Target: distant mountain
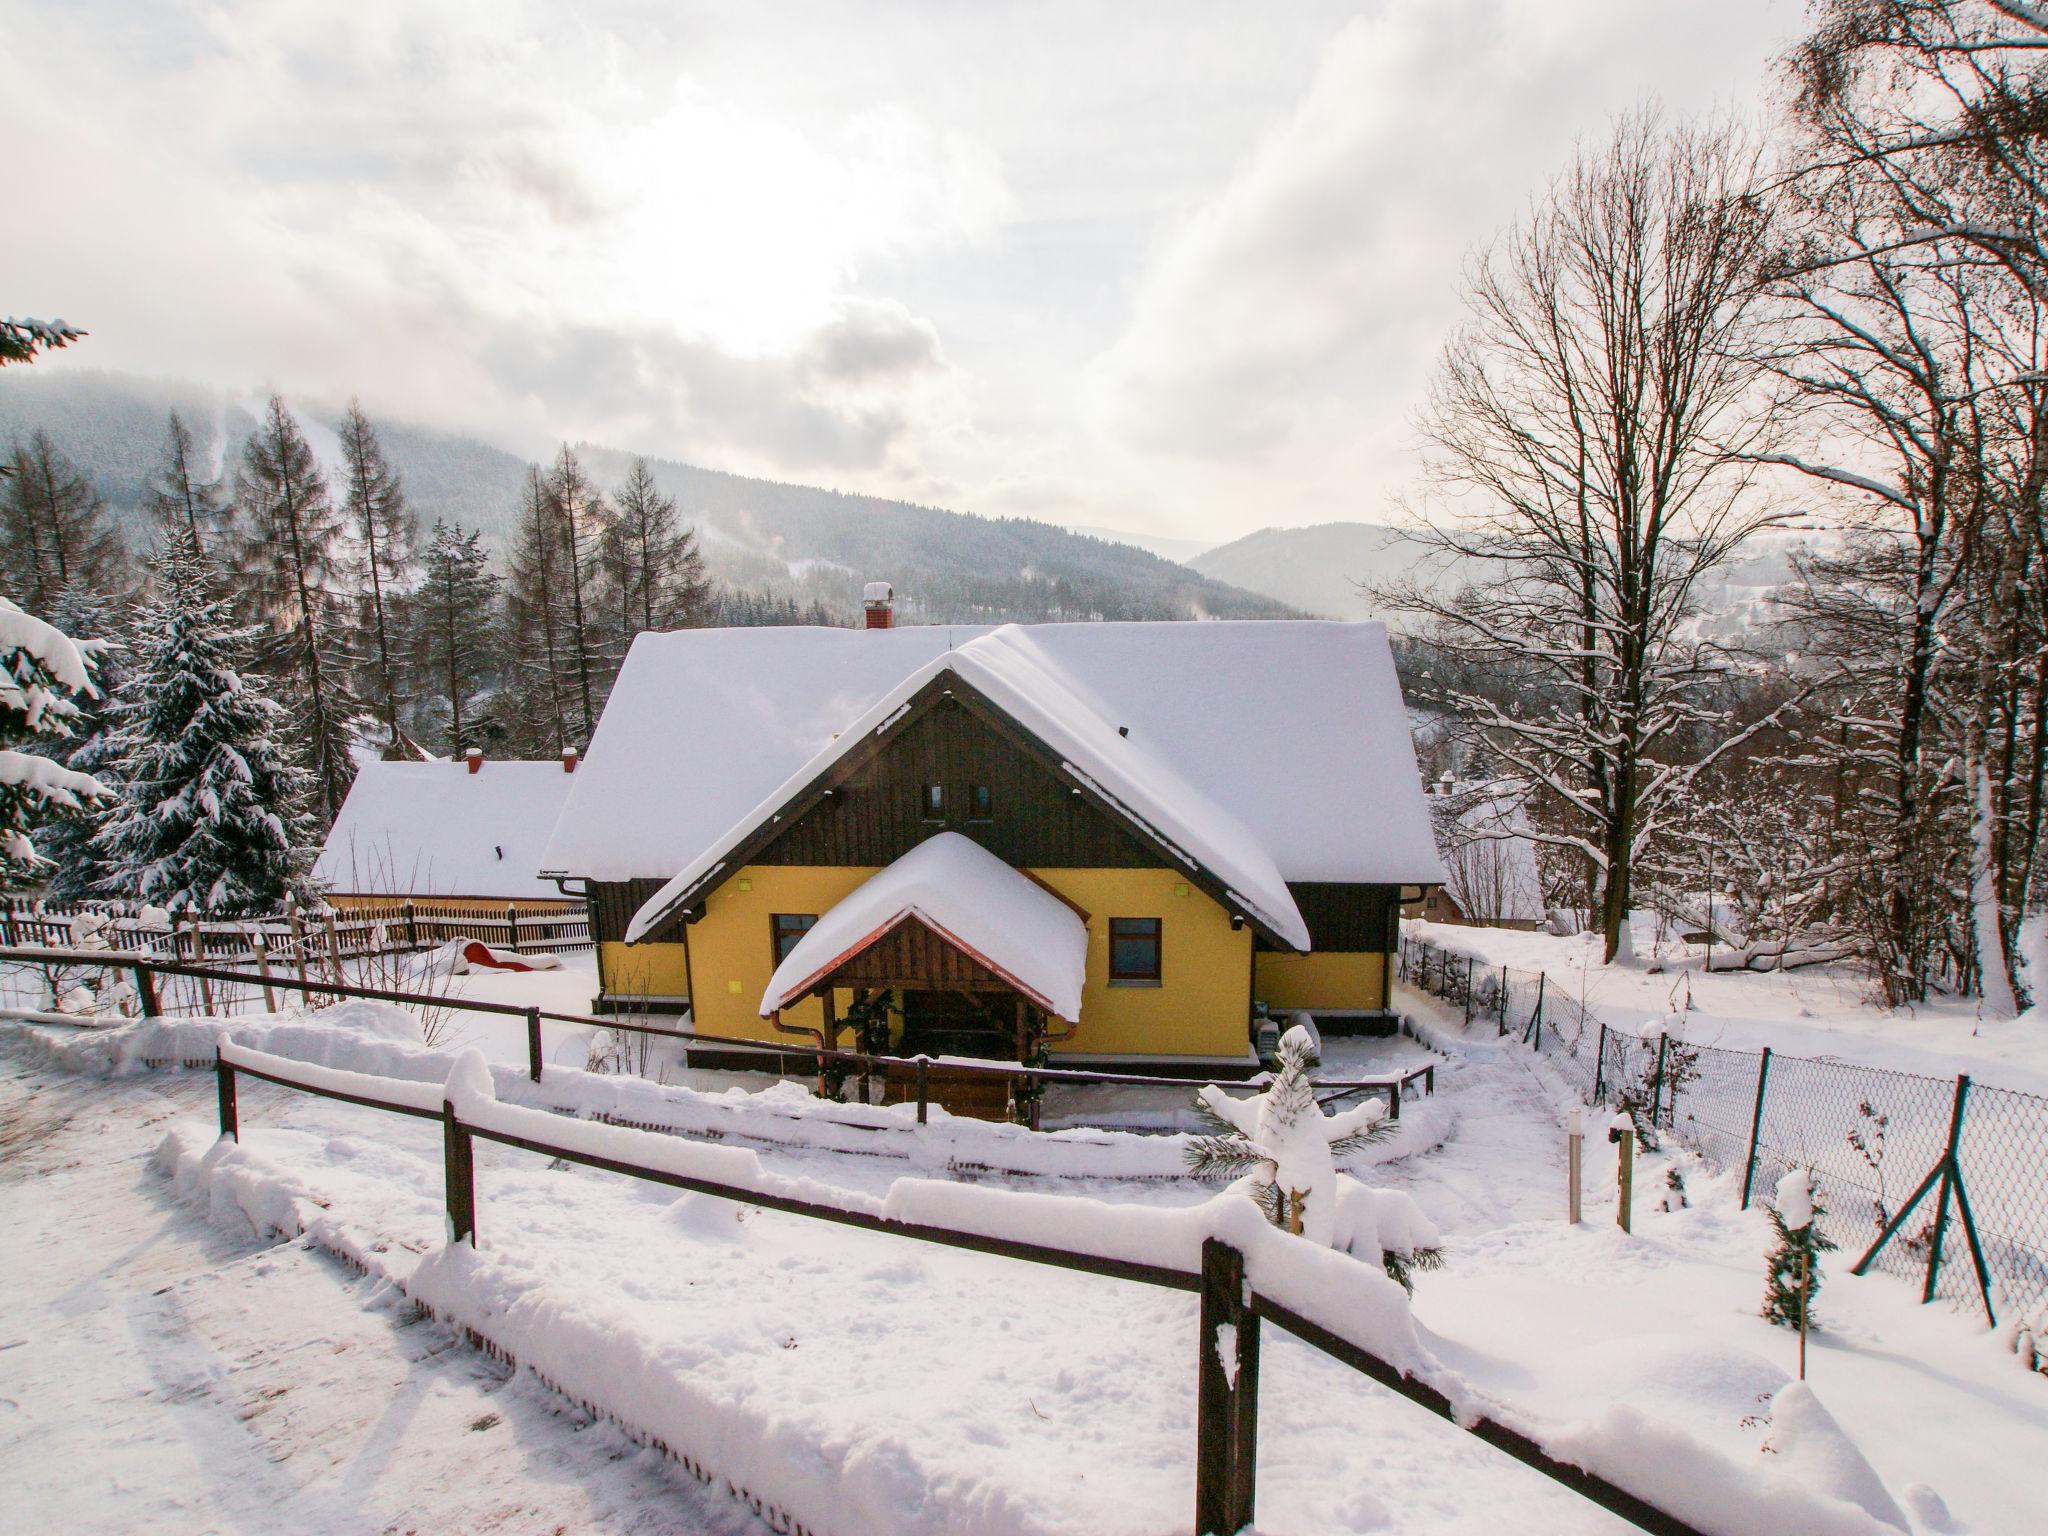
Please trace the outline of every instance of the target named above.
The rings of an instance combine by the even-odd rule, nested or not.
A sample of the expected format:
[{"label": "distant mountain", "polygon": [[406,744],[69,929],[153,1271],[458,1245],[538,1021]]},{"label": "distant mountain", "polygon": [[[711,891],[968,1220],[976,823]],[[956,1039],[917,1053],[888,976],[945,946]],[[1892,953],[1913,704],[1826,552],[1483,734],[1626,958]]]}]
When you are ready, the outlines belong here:
[{"label": "distant mountain", "polygon": [[[1213,579],[1123,541],[1111,542],[1027,519],[982,517],[875,497],[743,477],[672,460],[650,459],[656,479],[700,529],[712,574],[733,585],[821,604],[838,616],[852,616],[866,580],[891,581],[903,619],[965,622],[1070,618],[1295,617],[1287,603]],[[0,449],[40,427],[90,475],[139,543],[146,535],[140,516],[170,410],[179,409],[215,465],[230,465],[262,402],[189,385],[92,372],[10,369],[0,376]],[[526,460],[475,438],[377,418],[380,437],[424,523],[440,517],[482,529],[488,544],[502,550],[514,526]],[[631,454],[601,446],[577,445],[598,482],[611,486],[623,477]],[[334,410],[309,402],[298,407],[317,455],[332,459]]]},{"label": "distant mountain", "polygon": [[1063,525],[1068,531],[1107,542],[1123,544],[1145,550],[1167,560],[1187,564],[1197,557],[1218,547],[1214,541],[1195,540],[1137,533],[1111,528],[1068,523]]},{"label": "distant mountain", "polygon": [[1358,589],[1360,584],[1389,580],[1415,572],[1424,552],[1390,526],[1366,523],[1342,522],[1295,528],[1266,528],[1196,556],[1187,563],[1200,573],[1328,618],[1356,619],[1374,616],[1376,608]]}]

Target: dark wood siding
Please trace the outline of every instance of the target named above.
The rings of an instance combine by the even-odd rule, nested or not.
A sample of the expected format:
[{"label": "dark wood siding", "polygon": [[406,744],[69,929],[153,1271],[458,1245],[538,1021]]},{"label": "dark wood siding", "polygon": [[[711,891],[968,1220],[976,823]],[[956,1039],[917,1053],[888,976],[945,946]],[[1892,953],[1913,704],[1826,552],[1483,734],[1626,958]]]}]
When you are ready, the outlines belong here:
[{"label": "dark wood siding", "polygon": [[1012,989],[999,976],[913,918],[905,921],[833,973],[832,981],[839,986],[915,986],[920,988],[977,991],[1007,991]]},{"label": "dark wood siding", "polygon": [[[899,736],[820,805],[794,822],[752,860],[762,864],[885,866],[940,829],[962,833],[1014,867],[1065,868],[1156,867],[1162,861],[1114,820],[1083,801],[1043,765],[1015,747],[956,702],[946,698],[903,727]],[[946,819],[936,822],[924,816],[925,787],[945,785]],[[992,816],[984,821],[969,816],[974,785],[989,786]]]},{"label": "dark wood siding", "polygon": [[647,878],[620,882],[588,882],[588,896],[593,942],[623,942],[627,926],[639,908],[665,884],[664,880]]},{"label": "dark wood siding", "polygon": [[1391,951],[1397,946],[1398,887],[1334,882],[1289,882],[1289,889],[1309,930],[1313,951]]}]

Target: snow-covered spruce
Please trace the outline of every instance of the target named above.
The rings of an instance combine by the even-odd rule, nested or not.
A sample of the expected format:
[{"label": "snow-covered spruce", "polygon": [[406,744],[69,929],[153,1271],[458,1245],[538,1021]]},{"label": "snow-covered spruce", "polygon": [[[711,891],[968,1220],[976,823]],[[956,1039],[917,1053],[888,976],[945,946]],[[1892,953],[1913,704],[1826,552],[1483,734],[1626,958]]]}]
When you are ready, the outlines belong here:
[{"label": "snow-covered spruce", "polygon": [[75,586],[64,589],[52,614],[53,621],[67,634],[91,636],[95,643],[83,649],[97,691],[76,699],[78,710],[67,739],[46,738],[36,750],[72,771],[94,777],[108,793],[81,811],[49,817],[37,835],[39,850],[52,866],[45,894],[52,900],[75,901],[98,895],[105,872],[93,842],[94,833],[119,794],[118,752],[114,742],[116,722],[114,698],[130,672],[128,647],[117,633],[121,623],[109,594],[91,588]]},{"label": "snow-covered spruce", "polygon": [[77,642],[56,626],[25,613],[6,597],[0,597],[0,744],[0,834],[0,878],[18,879],[45,866],[28,833],[38,818],[48,812],[77,812],[104,797],[105,789],[97,779],[40,755],[13,749],[36,738],[65,738],[81,713],[76,699],[95,696],[90,665],[99,648],[94,641]]},{"label": "snow-covered spruce", "polygon": [[1838,1246],[1818,1228],[1817,1219],[1825,1211],[1818,1201],[1812,1171],[1803,1168],[1789,1171],[1778,1182],[1774,1202],[1767,1210],[1776,1240],[1768,1257],[1767,1288],[1760,1315],[1776,1325],[1797,1329],[1803,1324],[1817,1332],[1819,1325],[1813,1314],[1813,1301],[1822,1285],[1818,1256]]},{"label": "snow-covered spruce", "polygon": [[1412,1289],[1412,1271],[1437,1267],[1443,1258],[1436,1230],[1406,1193],[1374,1189],[1336,1172],[1336,1159],[1396,1131],[1384,1105],[1376,1099],[1336,1116],[1324,1115],[1308,1072],[1317,1055],[1313,1035],[1297,1024],[1284,1033],[1278,1047],[1279,1070],[1263,1093],[1235,1100],[1210,1084],[1196,1094],[1196,1108],[1218,1131],[1191,1139],[1186,1155],[1189,1168],[1200,1178],[1237,1178],[1274,1226],[1382,1266],[1393,1279]]},{"label": "snow-covered spruce", "polygon": [[154,562],[155,595],[140,614],[135,672],[116,701],[115,751],[122,802],[94,841],[107,870],[107,891],[172,910],[197,906],[224,912],[267,911],[300,887],[315,839],[305,809],[309,785],[280,740],[285,714],[246,669],[251,632],[236,625],[188,528],[172,525]]}]

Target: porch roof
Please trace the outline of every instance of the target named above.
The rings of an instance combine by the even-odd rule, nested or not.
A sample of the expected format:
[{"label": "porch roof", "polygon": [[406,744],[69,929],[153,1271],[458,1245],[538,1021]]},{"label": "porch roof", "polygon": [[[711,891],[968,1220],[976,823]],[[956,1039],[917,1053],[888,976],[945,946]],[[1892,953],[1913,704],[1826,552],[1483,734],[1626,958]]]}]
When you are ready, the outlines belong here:
[{"label": "porch roof", "polygon": [[870,878],[822,916],[777,967],[762,998],[759,1012],[765,1017],[801,996],[907,919],[914,918],[947,943],[964,952],[1049,1013],[1070,1022],[1079,1021],[1088,941],[1086,925],[1068,904],[959,833],[942,832],[919,845]]}]

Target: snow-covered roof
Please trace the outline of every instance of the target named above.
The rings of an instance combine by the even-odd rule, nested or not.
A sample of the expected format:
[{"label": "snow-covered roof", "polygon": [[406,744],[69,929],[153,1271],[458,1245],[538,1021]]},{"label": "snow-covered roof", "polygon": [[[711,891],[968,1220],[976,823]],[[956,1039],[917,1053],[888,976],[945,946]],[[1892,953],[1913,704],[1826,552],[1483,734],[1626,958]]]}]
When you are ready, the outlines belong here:
[{"label": "snow-covered roof", "polygon": [[1067,904],[959,833],[939,832],[873,876],[821,916],[777,967],[760,1002],[764,1018],[804,992],[908,918],[916,918],[1058,1017],[1071,1021],[1079,1019],[1088,941],[1086,924]]},{"label": "snow-covered roof", "polygon": [[908,626],[883,631],[794,627],[692,630],[642,635],[633,643],[541,867],[597,880],[669,877],[698,863],[882,701],[979,639],[977,683],[1002,705],[1037,717],[1084,774],[1091,758],[1122,765],[1136,812],[1162,799],[1187,836],[1246,881],[1239,893],[1285,921],[1292,906],[1271,894],[1272,870],[1284,881],[1435,883],[1442,879],[1384,626],[1374,623],[1279,622],[1121,623],[985,627]]},{"label": "snow-covered roof", "polygon": [[541,854],[577,776],[565,773],[561,763],[485,760],[474,775],[459,761],[363,763],[316,862],[313,876],[331,891],[348,893],[562,899],[560,889],[539,877]]}]

